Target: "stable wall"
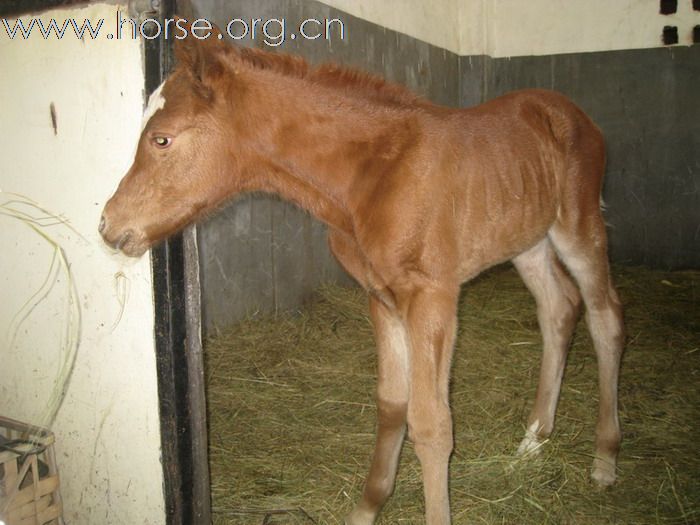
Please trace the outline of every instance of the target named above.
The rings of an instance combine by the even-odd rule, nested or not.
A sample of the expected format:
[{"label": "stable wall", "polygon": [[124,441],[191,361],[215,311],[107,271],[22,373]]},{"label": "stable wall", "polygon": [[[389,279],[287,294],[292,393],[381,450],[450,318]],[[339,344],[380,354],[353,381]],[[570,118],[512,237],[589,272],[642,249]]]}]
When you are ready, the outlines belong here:
[{"label": "stable wall", "polygon": [[693,11],[692,0],[678,0],[677,13],[666,15],[659,14],[659,0],[527,0],[437,0],[429,2],[422,0],[323,0],[324,4],[332,6],[348,14],[450,51],[461,56],[477,56],[504,57],[650,48],[659,47],[661,30],[664,25],[679,26],[679,45],[689,45],[692,41],[693,27],[700,23],[700,13]]},{"label": "stable wall", "polygon": [[[59,41],[54,37],[44,40],[38,32],[26,41],[19,36],[11,40],[0,25],[0,206],[16,199],[11,192],[25,196],[66,221],[66,226],[49,219],[39,228],[51,241],[32,230],[26,222],[10,218],[0,208],[0,341],[0,415],[43,425],[56,378],[76,338],[79,342],[73,373],[55,423],[56,448],[66,522],[72,524],[160,524],[165,522],[153,327],[153,295],[149,258],[129,262],[108,252],[96,231],[103,205],[129,166],[140,131],[144,79],[140,41],[106,39],[106,30],[97,42],[87,38],[82,41],[69,34]],[[47,25],[50,19],[106,19],[105,27],[116,18],[116,6],[97,4],[84,9],[53,10],[40,15]],[[69,280],[54,255],[54,244],[62,249],[73,276]],[[8,339],[21,311],[27,312],[12,344]],[[39,217],[45,214],[17,202],[12,207]],[[53,261],[58,271],[44,285]],[[70,300],[73,286],[79,301]],[[36,302],[35,309],[22,308]],[[36,290],[44,291],[32,300]]]}]

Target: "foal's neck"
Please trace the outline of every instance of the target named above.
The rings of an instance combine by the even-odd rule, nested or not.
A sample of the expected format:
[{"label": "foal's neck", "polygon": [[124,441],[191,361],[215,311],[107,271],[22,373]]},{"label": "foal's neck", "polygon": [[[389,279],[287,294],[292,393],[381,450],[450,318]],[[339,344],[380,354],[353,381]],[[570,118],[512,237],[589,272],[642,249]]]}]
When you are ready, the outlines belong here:
[{"label": "foal's neck", "polygon": [[302,207],[333,228],[349,233],[353,231],[356,211],[374,186],[380,171],[376,169],[376,159],[392,148],[392,137],[406,115],[399,110],[346,92],[342,89],[321,86],[305,80],[276,74],[273,72],[252,70],[249,74],[244,105],[257,124],[252,146],[254,153],[252,169],[254,173],[246,190],[274,192]]}]

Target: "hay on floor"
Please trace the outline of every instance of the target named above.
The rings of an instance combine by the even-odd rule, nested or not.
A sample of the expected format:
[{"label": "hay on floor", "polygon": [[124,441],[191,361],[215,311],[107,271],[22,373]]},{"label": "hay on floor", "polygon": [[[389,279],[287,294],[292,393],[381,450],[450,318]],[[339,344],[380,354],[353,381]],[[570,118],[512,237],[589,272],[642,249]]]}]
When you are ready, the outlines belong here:
[{"label": "hay on floor", "polygon": [[[624,437],[619,464],[619,483],[608,491],[595,490],[589,480],[598,394],[595,355],[583,322],[579,324],[571,349],[554,433],[538,459],[518,460],[512,456],[524,432],[524,422],[534,398],[541,348],[533,300],[513,269],[505,267],[494,270],[465,287],[459,309],[460,327],[454,361],[451,389],[456,448],[451,462],[451,497],[454,523],[690,524],[700,522],[700,458],[698,447],[700,410],[700,272],[663,273],[636,268],[616,270],[616,283],[624,304],[628,338],[620,385],[620,410]],[[374,440],[375,355],[366,297],[360,290],[329,287],[320,290],[315,301],[297,315],[244,321],[206,343],[210,450],[214,519],[215,524],[339,524],[360,495]],[[379,524],[423,524],[421,471],[410,442],[404,446],[395,493],[384,510]]]}]

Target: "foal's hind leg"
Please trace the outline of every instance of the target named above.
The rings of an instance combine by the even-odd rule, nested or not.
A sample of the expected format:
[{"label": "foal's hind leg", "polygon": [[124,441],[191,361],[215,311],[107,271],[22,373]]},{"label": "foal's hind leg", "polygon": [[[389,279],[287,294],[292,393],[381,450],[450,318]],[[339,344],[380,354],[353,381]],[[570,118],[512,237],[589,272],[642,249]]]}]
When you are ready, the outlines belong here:
[{"label": "foal's hind leg", "polygon": [[378,422],[376,444],[370,471],[366,480],[362,498],[346,519],[346,525],[371,525],[387,499],[393,490],[400,450],[405,434],[409,392],[408,381],[408,368],[409,358],[408,335],[403,322],[396,312],[392,311],[375,297],[370,297],[370,312],[374,327],[378,354],[378,375],[377,402]]},{"label": "foal's hind leg", "polygon": [[529,250],[513,259],[513,263],[536,300],[538,319],[543,339],[543,352],[538,386],[534,405],[528,418],[526,434],[519,447],[517,453],[521,455],[538,451],[541,443],[552,432],[569,343],[579,315],[581,297],[577,288],[565,271],[552,248],[549,239],[545,238]]},{"label": "foal's hind leg", "polygon": [[618,379],[620,362],[624,344],[624,332],[621,306],[616,292],[613,288],[609,272],[605,226],[598,210],[586,217],[579,217],[568,226],[560,223],[555,224],[550,231],[550,238],[560,256],[578,283],[586,308],[586,318],[598,359],[600,400],[598,420],[596,430],[596,450],[592,473],[593,480],[601,486],[611,485],[616,480],[616,462],[621,436],[618,414]]}]

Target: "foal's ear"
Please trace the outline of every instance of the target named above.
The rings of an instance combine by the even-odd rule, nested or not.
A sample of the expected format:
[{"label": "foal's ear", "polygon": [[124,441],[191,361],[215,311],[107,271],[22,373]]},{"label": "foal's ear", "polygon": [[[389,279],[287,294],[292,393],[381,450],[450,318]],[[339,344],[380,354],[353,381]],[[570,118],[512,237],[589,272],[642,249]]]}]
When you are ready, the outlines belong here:
[{"label": "foal's ear", "polygon": [[213,81],[222,75],[224,70],[222,59],[227,47],[223,39],[223,35],[214,24],[206,39],[201,37],[205,34],[201,31],[197,32],[197,37],[192,32],[192,26],[183,19],[175,16],[176,26],[184,29],[186,36],[180,39],[176,39],[174,43],[174,51],[177,62],[191,73],[196,81],[204,87],[210,88]]}]

